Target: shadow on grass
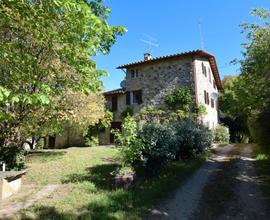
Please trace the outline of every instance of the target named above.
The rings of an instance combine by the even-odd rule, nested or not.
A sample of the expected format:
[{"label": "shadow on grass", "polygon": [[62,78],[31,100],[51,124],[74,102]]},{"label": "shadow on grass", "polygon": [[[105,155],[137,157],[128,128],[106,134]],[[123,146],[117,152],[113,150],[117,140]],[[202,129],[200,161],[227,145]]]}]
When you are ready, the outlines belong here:
[{"label": "shadow on grass", "polygon": [[88,168],[86,174],[73,174],[66,177],[62,182],[65,183],[81,183],[88,181],[94,184],[97,189],[97,193],[101,193],[103,196],[99,199],[95,199],[81,208],[84,210],[82,215],[75,217],[81,219],[136,219],[151,208],[161,199],[165,198],[176,189],[177,189],[182,182],[187,178],[201,165],[202,161],[200,160],[194,160],[192,161],[181,161],[173,162],[162,170],[159,176],[147,179],[139,179],[131,190],[121,189],[113,189],[110,172],[115,171],[119,166],[118,164],[103,164]]},{"label": "shadow on grass", "polygon": [[107,190],[112,190],[111,172],[115,171],[119,166],[118,164],[102,164],[96,166],[87,168],[87,173],[85,174],[79,174],[75,173],[67,176],[63,179],[62,183],[66,184],[69,183],[78,183],[86,181],[93,182],[98,189]]},{"label": "shadow on grass", "polygon": [[60,159],[68,152],[64,151],[53,151],[48,150],[44,151],[40,150],[41,151],[32,151],[27,154],[28,161],[29,160],[36,160],[40,162],[46,162],[54,160]]}]

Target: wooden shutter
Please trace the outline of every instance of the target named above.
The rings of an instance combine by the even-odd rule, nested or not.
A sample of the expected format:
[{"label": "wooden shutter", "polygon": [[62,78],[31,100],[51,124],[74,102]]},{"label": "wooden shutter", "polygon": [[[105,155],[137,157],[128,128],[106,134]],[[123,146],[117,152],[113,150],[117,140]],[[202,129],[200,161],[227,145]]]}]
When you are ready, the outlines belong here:
[{"label": "wooden shutter", "polygon": [[137,97],[137,103],[140,104],[142,103],[142,90],[138,90],[136,95],[137,95],[136,99]]},{"label": "wooden shutter", "polygon": [[128,90],[126,93],[126,105],[130,105],[130,92]]},{"label": "wooden shutter", "polygon": [[112,111],[117,111],[118,104],[117,100],[118,102],[117,97],[118,96],[113,96],[112,99]]},{"label": "wooden shutter", "polygon": [[215,106],[214,101],[211,97],[211,107],[214,108]]},{"label": "wooden shutter", "polygon": [[207,103],[207,93],[208,92],[204,91],[204,99],[206,105]]}]

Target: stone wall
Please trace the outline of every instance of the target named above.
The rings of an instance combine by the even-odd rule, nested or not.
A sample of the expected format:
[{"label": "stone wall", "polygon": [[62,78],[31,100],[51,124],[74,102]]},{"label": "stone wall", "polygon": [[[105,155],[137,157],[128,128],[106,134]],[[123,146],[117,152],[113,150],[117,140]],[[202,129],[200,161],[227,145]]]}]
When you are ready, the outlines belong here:
[{"label": "stone wall", "polygon": [[[180,58],[167,60],[163,60],[159,62],[155,63],[150,63],[135,67],[127,69],[126,80],[126,90],[131,91],[142,90],[143,102],[141,105],[135,104],[130,105],[134,108],[134,113],[138,113],[142,107],[149,105],[153,105],[157,107],[165,107],[164,98],[168,92],[175,90],[175,88],[179,87],[183,87],[194,88],[193,84],[192,71],[192,58],[190,57],[188,58]],[[131,78],[131,70],[133,69],[138,70],[138,78]]]},{"label": "stone wall", "polygon": [[[153,105],[159,108],[166,108],[164,101],[165,95],[179,87],[184,87],[191,88],[194,95],[194,99],[198,104],[202,104],[206,106],[207,114],[201,119],[205,125],[207,125],[211,128],[215,127],[218,123],[217,101],[214,108],[211,107],[211,103],[207,106],[204,101],[204,89],[208,92],[210,97],[217,99],[218,89],[213,87],[213,75],[211,70],[211,84],[208,77],[203,74],[201,63],[203,62],[207,70],[211,68],[208,60],[200,57],[186,57],[182,58],[166,59],[156,62],[138,65],[127,69],[126,78],[126,91],[130,91],[142,90],[142,104],[131,104],[130,106],[133,108],[134,114],[138,114],[141,109],[149,105]],[[114,114],[114,121],[121,121],[121,114],[126,108],[126,94],[118,94],[118,110]],[[108,128],[107,130],[100,135],[100,144],[109,144],[110,140],[110,133]],[[134,78],[131,77],[131,70],[138,70],[138,77]],[[111,97],[106,97],[108,108],[111,109]]]}]

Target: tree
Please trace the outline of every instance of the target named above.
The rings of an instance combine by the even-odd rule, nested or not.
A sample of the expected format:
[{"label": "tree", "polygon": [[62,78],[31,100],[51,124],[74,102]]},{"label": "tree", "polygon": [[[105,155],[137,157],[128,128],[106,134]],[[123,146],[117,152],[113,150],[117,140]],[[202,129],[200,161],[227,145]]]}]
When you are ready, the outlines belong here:
[{"label": "tree", "polygon": [[243,24],[244,29],[247,33],[247,38],[248,42],[244,45],[246,50],[243,54],[244,58],[241,62],[241,75],[243,86],[245,89],[245,95],[241,94],[241,95],[246,97],[243,100],[244,110],[250,114],[262,109],[269,105],[270,89],[269,85],[270,81],[269,75],[270,69],[270,53],[269,55],[270,47],[270,12],[263,9],[254,9],[251,14],[260,19],[261,23]]},{"label": "tree", "polygon": [[243,24],[243,32],[247,32],[247,41],[244,45],[245,50],[243,53],[244,59],[240,61],[241,67],[241,74],[236,78],[229,80],[227,84],[224,85],[225,88],[220,98],[221,105],[220,106],[222,111],[227,116],[226,121],[227,125],[234,128],[236,131],[239,130],[246,131],[247,126],[253,138],[258,142],[266,142],[270,143],[269,137],[270,128],[268,125],[268,118],[270,118],[270,86],[269,88],[270,79],[269,75],[270,71],[270,13],[263,9],[254,9],[252,12],[253,15],[260,19],[260,23]]},{"label": "tree", "polygon": [[248,114],[242,110],[243,108],[242,96],[240,91],[245,90],[242,85],[242,81],[241,77],[237,76],[226,76],[223,80],[223,89],[219,96],[219,101],[220,119],[223,124],[229,127],[230,134],[230,138],[231,142],[244,142],[249,137],[248,124],[247,125]]},{"label": "tree", "polygon": [[243,110],[248,113],[249,119],[248,119],[250,131],[252,136],[256,142],[267,145],[270,144],[269,134],[270,132],[269,122],[270,114],[270,86],[269,88],[270,79],[269,75],[270,71],[270,53],[269,55],[270,47],[270,12],[263,9],[254,9],[252,12],[253,15],[260,19],[260,23],[243,24],[244,29],[247,33],[247,37],[248,43],[245,44],[246,51],[244,53],[244,59],[241,63],[241,77],[245,91],[240,92],[238,96],[242,97]]},{"label": "tree", "polygon": [[[111,10],[101,4],[101,0],[90,1],[80,0],[34,0],[30,1],[22,0],[0,0],[0,93],[0,146],[20,145],[32,134],[39,131],[45,125],[57,120],[72,117],[73,113],[68,109],[63,109],[60,103],[69,93],[75,96],[89,95],[100,91],[102,86],[101,77],[105,73],[96,69],[95,62],[90,58],[98,53],[108,53],[111,46],[115,43],[117,35],[121,35],[125,32],[124,28],[117,26],[108,26],[107,19]],[[82,115],[74,119],[83,119]]]}]

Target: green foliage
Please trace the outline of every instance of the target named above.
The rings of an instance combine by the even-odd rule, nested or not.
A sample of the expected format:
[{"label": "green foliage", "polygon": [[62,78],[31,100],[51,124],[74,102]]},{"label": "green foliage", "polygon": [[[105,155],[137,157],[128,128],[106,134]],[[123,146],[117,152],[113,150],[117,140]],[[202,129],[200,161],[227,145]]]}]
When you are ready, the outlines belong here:
[{"label": "green foliage", "polygon": [[87,130],[86,134],[84,134],[84,142],[85,146],[91,146],[89,147],[97,146],[99,143],[98,135],[100,131],[101,130],[105,129],[109,127],[110,127],[111,123],[113,119],[113,113],[107,110],[105,113],[105,115],[99,122],[99,123],[92,125],[89,126]]},{"label": "green foliage", "polygon": [[118,131],[114,132],[117,142],[121,147],[121,157],[124,164],[132,167],[138,175],[154,175],[158,173],[160,169],[166,165],[167,163],[180,157],[186,159],[195,158],[202,154],[212,143],[212,134],[206,127],[191,120],[187,120],[174,123],[176,124],[162,124],[158,122],[144,122],[140,128],[134,118],[128,116],[125,120],[122,127],[122,133]]},{"label": "green foliage", "polygon": [[142,154],[141,154],[144,148],[144,145],[139,137],[137,132],[138,128],[137,122],[135,120],[132,116],[127,116],[124,120],[124,121],[122,125],[122,132],[118,131],[119,130],[113,131],[113,132],[115,136],[116,143],[121,146],[121,151],[120,149],[122,162],[126,165],[132,166],[134,169],[140,161],[141,159]]},{"label": "green foliage", "polygon": [[189,89],[184,87],[180,87],[166,95],[164,101],[167,106],[168,109],[164,109],[158,108],[153,105],[150,105],[140,111],[140,120],[144,121],[145,122],[151,122],[155,121],[163,123],[167,123],[172,122],[177,120],[181,120],[187,118],[194,118],[205,114],[206,112],[206,108],[202,105],[195,107],[193,106],[196,106],[193,100],[192,91]]},{"label": "green foliage", "polygon": [[[220,97],[220,107],[225,116],[222,122],[230,128],[232,140],[240,139],[242,142],[249,134],[249,130],[253,139],[259,142],[268,142],[270,129],[263,121],[267,121],[268,116],[264,117],[263,115],[268,115],[267,110],[266,110],[270,104],[270,86],[269,88],[270,80],[269,76],[270,64],[270,56],[269,52],[270,48],[270,13],[263,9],[254,9],[251,14],[259,19],[260,23],[242,24],[243,32],[246,32],[247,41],[244,45],[245,51],[243,52],[244,58],[240,63],[241,65],[241,72],[240,76],[227,79],[224,84],[224,88],[225,88]],[[260,120],[260,118],[264,118],[264,120]]]},{"label": "green foliage", "polygon": [[223,89],[219,96],[219,102],[220,116],[221,122],[229,128],[231,142],[237,143],[238,142],[244,142],[248,139],[249,135],[248,124],[247,126],[248,113],[242,110],[246,107],[244,107],[244,102],[243,102],[245,94],[245,89],[243,85],[243,81],[241,77],[231,76],[226,76],[223,81]]},{"label": "green foliage", "polygon": [[84,142],[85,146],[92,147],[94,147],[98,145],[99,143],[99,141],[96,133],[95,136],[92,132],[90,137],[86,137],[84,138]]},{"label": "green foliage", "polygon": [[225,144],[229,143],[230,139],[230,135],[229,130],[226,126],[221,125],[217,125],[217,127],[212,130],[213,134],[214,142],[217,143]]},{"label": "green foliage", "polygon": [[166,103],[169,109],[174,110],[179,109],[188,110],[192,101],[193,97],[192,96],[191,90],[187,88],[182,87],[176,89],[172,92],[166,95],[165,99],[165,103]]},{"label": "green foliage", "polygon": [[207,111],[206,106],[202,104],[198,104],[198,106],[195,106],[193,112],[194,110],[194,114],[198,117],[207,115]]},{"label": "green foliage", "polygon": [[129,106],[126,107],[126,108],[121,114],[122,119],[124,119],[128,116],[133,116],[133,108]]},{"label": "green foliage", "polygon": [[12,145],[14,146],[4,147],[0,148],[0,161],[3,161],[7,166],[7,170],[20,170],[24,168],[25,164],[25,152],[23,148],[17,148],[19,147]]},{"label": "green foliage", "polygon": [[175,130],[176,134],[177,152],[177,157],[183,159],[195,158],[197,157],[207,149],[211,146],[213,138],[210,130],[203,125],[196,122],[192,120],[188,119],[189,120],[185,120],[178,122],[176,122],[173,126]]},{"label": "green foliage", "polygon": [[166,116],[165,117],[166,112],[162,109],[159,109],[152,105],[148,105],[148,106],[144,108],[140,111],[140,115],[139,116],[141,121],[147,122],[151,122],[156,121],[160,122],[164,121]]},{"label": "green foliage", "polygon": [[141,139],[144,146],[141,153],[141,160],[137,166],[137,170],[142,171],[147,175],[157,174],[161,168],[169,162],[175,159],[176,151],[175,147],[176,145],[175,140],[176,140],[175,136],[175,132],[173,128],[167,125],[162,124],[155,122],[150,123],[143,124],[143,127],[139,130],[138,134]]},{"label": "green foliage", "polygon": [[250,116],[248,123],[249,125],[249,129],[252,136],[256,142],[257,143],[263,146],[269,146],[270,142],[270,138],[269,134],[270,130],[270,105],[268,106],[258,114],[253,114],[255,115]]},{"label": "green foliage", "polygon": [[88,95],[101,91],[102,85],[101,77],[106,73],[96,69],[95,62],[90,58],[99,53],[108,53],[115,42],[118,35],[122,35],[125,31],[122,27],[108,25],[107,20],[110,10],[102,5],[102,0],[90,1],[78,0],[17,1],[0,0],[0,17],[5,19],[0,19],[0,55],[1,59],[0,72],[0,130],[2,131],[0,139],[0,146],[13,145],[19,145],[44,125],[64,119],[73,118],[74,114],[70,108],[63,108],[62,102],[66,97],[67,92],[78,93]]}]

